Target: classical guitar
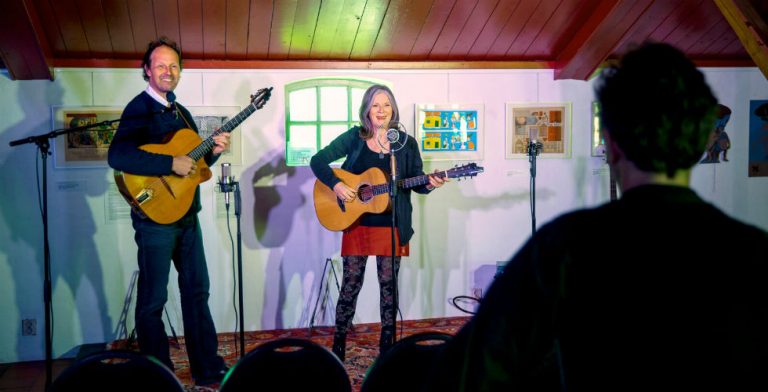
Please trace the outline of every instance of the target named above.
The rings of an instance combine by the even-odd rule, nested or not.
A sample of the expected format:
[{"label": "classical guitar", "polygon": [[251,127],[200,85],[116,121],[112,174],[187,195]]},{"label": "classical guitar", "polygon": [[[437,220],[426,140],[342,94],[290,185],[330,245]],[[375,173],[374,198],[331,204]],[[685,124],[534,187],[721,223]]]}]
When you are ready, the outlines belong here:
[{"label": "classical guitar", "polygon": [[158,176],[145,176],[115,171],[114,175],[116,183],[121,194],[136,212],[159,224],[168,224],[179,220],[189,209],[193,201],[196,187],[213,176],[203,157],[215,147],[214,137],[224,132],[229,133],[254,112],[264,106],[271,96],[272,87],[261,89],[251,96],[251,102],[247,107],[228,121],[204,140],[192,129],[184,128],[177,131],[164,144],[147,144],[140,147],[143,151],[174,156],[185,154],[197,162],[197,170],[191,175],[184,177],[173,174]]},{"label": "classical guitar", "polygon": [[[390,202],[388,177],[380,168],[371,168],[358,175],[353,174],[341,169],[333,169],[334,174],[346,184],[357,191],[356,199],[351,202],[345,203],[337,197],[334,191],[317,179],[314,186],[314,205],[318,219],[325,228],[332,231],[340,231],[349,227],[359,219],[364,213],[381,213],[387,210]],[[457,178],[472,177],[483,172],[483,167],[479,167],[474,162],[442,171],[429,174],[444,178]],[[396,181],[399,188],[406,189],[429,183],[429,175],[422,175]]]}]

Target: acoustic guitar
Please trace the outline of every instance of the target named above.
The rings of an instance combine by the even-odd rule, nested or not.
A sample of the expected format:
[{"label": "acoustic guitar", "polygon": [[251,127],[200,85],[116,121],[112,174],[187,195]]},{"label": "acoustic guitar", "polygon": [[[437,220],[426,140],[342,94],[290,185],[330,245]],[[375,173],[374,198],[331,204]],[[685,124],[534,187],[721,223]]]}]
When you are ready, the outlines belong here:
[{"label": "acoustic guitar", "polygon": [[[314,205],[318,219],[323,226],[329,230],[334,231],[344,230],[352,225],[365,213],[382,213],[389,208],[390,200],[389,193],[390,187],[387,175],[380,168],[371,168],[358,175],[353,174],[341,169],[333,169],[334,174],[348,186],[357,192],[355,199],[346,203],[339,199],[333,190],[317,179],[314,186]],[[458,178],[473,177],[483,172],[483,167],[478,166],[474,163],[470,163],[447,170],[429,174],[444,178]],[[429,175],[422,175],[397,181],[398,188],[406,189],[429,183]]]},{"label": "acoustic guitar", "polygon": [[174,132],[167,142],[160,144],[148,144],[138,147],[148,152],[173,156],[186,155],[196,161],[197,169],[193,174],[185,177],[174,174],[159,176],[145,176],[115,171],[114,176],[119,191],[136,213],[159,224],[168,224],[178,221],[189,209],[194,199],[196,189],[199,184],[208,180],[213,176],[203,157],[215,147],[214,137],[224,132],[229,133],[254,112],[264,106],[271,96],[272,87],[259,90],[256,94],[252,95],[250,104],[243,110],[228,121],[204,140],[192,129],[184,128]]}]

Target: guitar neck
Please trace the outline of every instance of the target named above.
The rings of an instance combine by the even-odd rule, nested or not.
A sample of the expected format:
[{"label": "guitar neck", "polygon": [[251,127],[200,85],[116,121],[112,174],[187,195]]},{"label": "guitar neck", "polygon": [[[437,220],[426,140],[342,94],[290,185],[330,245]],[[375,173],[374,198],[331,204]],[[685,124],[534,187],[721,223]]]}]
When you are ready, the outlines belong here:
[{"label": "guitar neck", "polygon": [[229,120],[223,125],[204,140],[189,153],[187,155],[191,158],[196,161],[203,157],[214,148],[216,144],[213,137],[220,135],[224,132],[229,133],[233,130],[248,117],[256,111],[256,108],[253,104],[249,104],[246,108]]},{"label": "guitar neck", "polygon": [[[403,189],[407,189],[422,185],[429,183],[429,175],[423,175],[400,180],[397,181],[398,187]],[[371,186],[372,192],[374,196],[387,193],[389,192],[389,183],[380,184]],[[430,174],[438,177],[443,178],[448,176],[446,171],[439,172]]]}]

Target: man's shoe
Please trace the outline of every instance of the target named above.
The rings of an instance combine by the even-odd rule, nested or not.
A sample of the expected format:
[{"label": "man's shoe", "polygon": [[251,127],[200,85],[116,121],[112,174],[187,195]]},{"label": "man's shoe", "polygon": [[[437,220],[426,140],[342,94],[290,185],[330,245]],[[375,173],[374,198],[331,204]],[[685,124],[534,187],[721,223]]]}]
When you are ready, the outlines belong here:
[{"label": "man's shoe", "polygon": [[215,384],[220,384],[223,380],[230,368],[225,366],[225,367],[215,373],[199,378],[194,379],[197,386],[211,386]]}]

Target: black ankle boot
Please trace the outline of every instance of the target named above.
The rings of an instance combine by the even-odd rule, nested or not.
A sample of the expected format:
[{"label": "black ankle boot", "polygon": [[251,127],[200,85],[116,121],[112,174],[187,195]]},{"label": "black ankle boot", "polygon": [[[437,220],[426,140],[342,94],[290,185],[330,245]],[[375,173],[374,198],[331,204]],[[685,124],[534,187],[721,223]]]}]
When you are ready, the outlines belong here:
[{"label": "black ankle boot", "polygon": [[394,335],[394,328],[390,328],[384,327],[381,332],[380,341],[380,349],[379,356],[383,355],[387,351],[392,347],[392,343]]},{"label": "black ankle boot", "polygon": [[346,339],[346,334],[334,334],[334,337],[332,349],[333,352],[343,363],[345,359]]}]

